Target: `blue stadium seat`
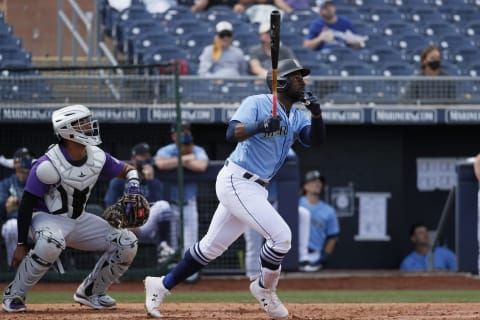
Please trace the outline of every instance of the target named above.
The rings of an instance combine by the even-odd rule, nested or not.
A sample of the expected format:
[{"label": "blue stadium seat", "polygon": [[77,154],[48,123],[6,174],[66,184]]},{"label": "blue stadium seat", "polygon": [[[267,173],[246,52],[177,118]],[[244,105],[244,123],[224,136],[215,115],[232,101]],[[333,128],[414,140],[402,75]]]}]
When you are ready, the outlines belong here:
[{"label": "blue stadium seat", "polygon": [[402,58],[401,54],[397,50],[390,48],[378,48],[370,51],[369,59],[368,61],[375,69],[383,71],[385,65],[394,62],[401,62]]},{"label": "blue stadium seat", "polygon": [[480,59],[478,59],[478,60],[465,66],[463,69],[463,74],[466,75],[473,77],[480,78]]},{"label": "blue stadium seat", "polygon": [[337,64],[341,63],[345,61],[349,61],[353,62],[356,61],[360,61],[360,56],[359,52],[351,48],[345,47],[333,47],[320,51],[317,55],[317,60],[318,60],[324,63],[331,64]]},{"label": "blue stadium seat", "polygon": [[214,36],[210,34],[207,34],[201,30],[199,30],[194,32],[182,35],[176,37],[176,42],[181,48],[189,51],[192,50],[198,51],[199,49],[204,50],[202,49],[208,45],[213,44],[213,40]]},{"label": "blue stadium seat", "polygon": [[403,63],[400,61],[395,61],[397,62],[392,62],[383,64],[379,73],[380,74],[384,76],[408,76],[413,75],[415,74],[415,70],[411,65],[407,63]]},{"label": "blue stadium seat", "polygon": [[416,34],[406,34],[408,35],[404,35],[400,36],[397,40],[392,41],[392,45],[397,48],[401,50],[411,52],[416,51],[420,51],[425,47],[431,43],[424,37],[420,35]]},{"label": "blue stadium seat", "polygon": [[397,21],[395,22],[388,22],[383,25],[382,24],[381,33],[382,34],[390,40],[393,41],[404,35],[417,34],[418,32],[417,28],[406,22],[402,21],[402,22]]},{"label": "blue stadium seat", "polygon": [[251,33],[243,33],[237,34],[239,33],[234,33],[234,35],[232,45],[233,45],[241,49],[244,53],[248,53],[249,48],[260,43],[259,42],[258,36],[254,36],[253,37]]},{"label": "blue stadium seat", "polygon": [[235,81],[233,82],[227,81],[218,87],[219,93],[218,97],[220,101],[225,102],[240,102],[246,97],[254,92],[255,89],[253,83],[250,81]]},{"label": "blue stadium seat", "polygon": [[477,22],[471,22],[465,25],[461,28],[461,32],[472,41],[474,42],[476,46],[480,46],[480,21],[475,21]]},{"label": "blue stadium seat", "polygon": [[393,7],[385,7],[381,8],[373,8],[363,15],[363,20],[371,23],[377,25],[384,25],[388,23],[396,22],[400,22],[404,20],[403,15],[397,10]]},{"label": "blue stadium seat", "polygon": [[442,50],[447,51],[455,48],[469,46],[474,47],[474,43],[469,39],[460,35],[453,35],[449,35],[441,36],[436,42],[438,43],[437,44]]},{"label": "blue stadium seat", "polygon": [[480,11],[470,5],[466,4],[462,4],[462,2],[453,2],[445,1],[445,3],[451,4],[445,7],[445,6],[438,10],[442,13],[442,17],[446,20],[452,23],[459,24],[463,24],[474,21],[480,21]]},{"label": "blue stadium seat", "polygon": [[365,22],[356,22],[353,27],[356,34],[367,36],[371,36],[377,34],[377,28],[373,25],[369,23]]},{"label": "blue stadium seat", "polygon": [[133,64],[139,64],[143,63],[143,56],[145,52],[154,47],[162,47],[160,46],[169,47],[176,47],[178,39],[171,35],[160,30],[150,30],[152,31],[141,34],[134,40],[132,53],[133,59]]},{"label": "blue stadium seat", "polygon": [[145,53],[143,58],[144,64],[155,64],[168,63],[173,60],[182,59],[186,59],[186,55],[179,49],[175,47],[171,48],[162,47],[158,48],[153,48]]},{"label": "blue stadium seat", "polygon": [[379,48],[389,48],[390,46],[389,44],[390,42],[387,37],[386,37],[382,35],[379,34],[375,35],[370,35],[368,39],[365,43],[365,48],[372,50]]},{"label": "blue stadium seat", "polygon": [[214,34],[214,29],[206,22],[198,20],[183,19],[174,20],[170,21],[167,25],[167,31],[176,36],[182,35],[200,30],[204,30],[205,33],[210,34]]},{"label": "blue stadium seat", "polygon": [[430,23],[424,25],[421,29],[424,36],[431,38],[438,39],[441,37],[448,35],[459,35],[459,31],[456,27],[449,23],[447,22],[442,21],[438,22]]},{"label": "blue stadium seat", "polygon": [[480,62],[480,56],[477,48],[473,48],[465,46],[466,47],[455,48],[454,50],[450,50],[448,58],[450,62],[455,63],[461,70],[464,75],[467,67],[472,64]]},{"label": "blue stadium seat", "polygon": [[312,10],[308,9],[303,9],[305,10],[294,10],[290,13],[286,13],[283,18],[283,22],[290,21],[294,23],[296,23],[300,21],[307,21],[311,22],[318,18],[320,18],[319,17],[318,13]]},{"label": "blue stadium seat", "polygon": [[196,16],[201,20],[208,22],[210,24],[215,24],[221,21],[229,21],[232,23],[236,21],[242,21],[242,14],[237,13],[233,12],[231,8],[227,7],[229,9],[227,10],[211,8],[206,11],[200,12]]},{"label": "blue stadium seat", "polygon": [[409,12],[410,13],[405,14],[405,16],[407,20],[416,24],[425,24],[444,21],[441,15],[435,8],[431,7],[429,8],[414,9]]},{"label": "blue stadium seat", "polygon": [[457,81],[456,84],[456,98],[457,102],[462,103],[472,103],[473,101],[477,101],[480,97],[480,83],[477,81]]},{"label": "blue stadium seat", "polygon": [[300,38],[304,38],[308,33],[311,23],[311,21],[298,21],[296,22],[288,21],[282,23],[282,27],[280,28],[284,28],[281,30],[282,33],[285,31],[282,31],[283,30],[289,30],[285,32],[287,32],[295,34]]},{"label": "blue stadium seat", "polygon": [[337,67],[337,66],[333,65],[332,68],[333,69],[335,74],[338,75],[346,77],[351,76],[371,76],[376,74],[376,73],[374,69],[371,65],[364,63],[346,62]]},{"label": "blue stadium seat", "polygon": [[326,76],[333,75],[333,71],[329,65],[316,62],[314,63],[302,63],[303,66],[310,69],[311,71],[310,75],[313,76]]},{"label": "blue stadium seat", "polygon": [[164,27],[154,20],[145,20],[133,22],[125,26],[123,31],[124,35],[122,45],[120,52],[122,52],[125,56],[125,60],[130,63],[134,62],[133,61],[134,51],[134,42],[140,35],[148,33],[157,32],[162,32],[163,28]]}]

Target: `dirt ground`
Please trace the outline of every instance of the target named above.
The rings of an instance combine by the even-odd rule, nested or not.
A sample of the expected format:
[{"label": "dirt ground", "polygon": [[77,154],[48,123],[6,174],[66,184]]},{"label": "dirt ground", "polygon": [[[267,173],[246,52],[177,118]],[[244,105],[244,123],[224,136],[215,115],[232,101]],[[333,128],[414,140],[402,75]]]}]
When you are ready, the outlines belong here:
[{"label": "dirt ground", "polygon": [[[396,319],[400,320],[421,319],[449,320],[456,319],[480,319],[480,303],[369,303],[357,304],[353,303],[343,304],[336,303],[300,304],[287,302],[286,305],[290,312],[289,319],[351,320],[356,319],[367,320]],[[407,275],[376,272],[375,275],[340,273],[312,275],[285,274],[280,282],[279,290],[323,290],[334,289],[338,290],[369,289],[401,290],[412,289],[480,289],[480,279],[466,275]],[[87,320],[94,319],[147,319],[142,303],[118,303],[118,309],[98,311],[86,308],[73,303],[67,304],[27,304],[28,312],[20,314],[12,314],[0,313],[0,319],[44,320],[49,319]],[[175,303],[166,301],[162,306],[163,319],[202,319],[257,320],[269,318],[257,303]],[[205,277],[197,284],[180,284],[174,291],[248,291],[248,279],[241,277],[233,277],[217,278]],[[76,283],[39,283],[32,290],[38,292],[51,291],[64,291],[71,295],[79,284]],[[112,285],[110,292],[129,291],[143,293],[144,288],[141,281],[130,281]]]}]

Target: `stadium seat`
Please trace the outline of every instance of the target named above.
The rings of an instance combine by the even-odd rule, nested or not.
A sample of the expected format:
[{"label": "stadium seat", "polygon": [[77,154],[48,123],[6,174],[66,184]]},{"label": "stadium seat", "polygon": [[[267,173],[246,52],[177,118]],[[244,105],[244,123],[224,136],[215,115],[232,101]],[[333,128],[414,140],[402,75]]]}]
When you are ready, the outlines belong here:
[{"label": "stadium seat", "polygon": [[307,21],[311,22],[318,18],[319,17],[318,13],[312,10],[308,9],[304,10],[294,10],[290,13],[286,13],[283,18],[283,22],[290,21],[293,23],[296,23],[300,21]]},{"label": "stadium seat", "polygon": [[464,75],[467,67],[472,64],[480,62],[480,56],[477,48],[463,47],[458,48],[453,49],[455,50],[450,50],[449,55],[449,61],[456,64],[462,71]]},{"label": "stadium seat", "polygon": [[467,81],[464,80],[460,81],[456,81],[456,99],[458,103],[471,103],[474,101],[478,101],[479,98],[480,100],[480,83],[477,81]]},{"label": "stadium seat", "polygon": [[440,13],[435,8],[431,7],[430,8],[426,8],[414,9],[407,13],[405,15],[406,20],[412,22],[416,24],[425,24],[444,21]]},{"label": "stadium seat", "polygon": [[421,27],[422,34],[427,37],[435,39],[438,39],[447,35],[456,35],[460,34],[458,28],[447,22],[438,22],[430,23],[426,24]]},{"label": "stadium seat", "polygon": [[476,60],[478,61],[469,64],[463,68],[463,74],[468,76],[480,78],[480,60]]},{"label": "stadium seat", "polygon": [[386,7],[382,8],[373,8],[363,15],[363,20],[371,23],[377,25],[384,25],[388,23],[395,22],[400,22],[404,20],[403,15],[397,10],[393,7]]},{"label": "stadium seat", "polygon": [[331,64],[337,64],[341,63],[345,61],[360,61],[360,56],[358,51],[355,51],[350,48],[346,47],[333,47],[320,51],[317,55],[317,59],[324,63]]},{"label": "stadium seat", "polygon": [[416,34],[407,34],[399,37],[395,40],[392,41],[392,45],[397,48],[404,51],[411,52],[417,51],[419,52],[425,47],[431,43],[423,36]]},{"label": "stadium seat", "polygon": [[365,36],[369,36],[369,37],[376,34],[378,30],[377,29],[375,26],[369,23],[365,22],[356,22],[353,27],[356,34],[362,35]]},{"label": "stadium seat", "polygon": [[368,62],[372,64],[376,69],[383,69],[383,66],[389,63],[394,62],[401,62],[402,58],[401,54],[397,50],[390,48],[378,48],[370,51]]},{"label": "stadium seat", "polygon": [[379,73],[380,74],[384,76],[408,76],[413,75],[415,74],[415,70],[410,64],[397,61],[399,62],[392,62],[383,64]]},{"label": "stadium seat", "polygon": [[448,50],[466,46],[469,47],[474,47],[474,43],[469,39],[461,35],[453,35],[452,34],[448,35],[442,36],[436,41],[438,46],[443,50],[448,51]]},{"label": "stadium seat", "polygon": [[160,30],[152,30],[149,32],[141,34],[134,40],[132,53],[133,59],[133,64],[139,64],[143,63],[143,57],[144,53],[154,47],[176,47],[178,39],[171,35]]},{"label": "stadium seat", "polygon": [[446,61],[442,61],[441,64],[441,70],[447,74],[453,76],[461,76],[462,74],[462,70],[461,70],[455,65]]},{"label": "stadium seat", "polygon": [[372,50],[380,48],[390,48],[390,44],[388,43],[392,42],[388,40],[388,38],[380,34],[373,34],[375,35],[370,35],[368,39],[365,43],[365,48]]},{"label": "stadium seat", "polygon": [[332,67],[333,69],[335,74],[338,75],[345,77],[352,76],[371,76],[376,74],[374,69],[371,65],[364,63],[347,62],[343,64],[342,63],[339,67],[333,66]]},{"label": "stadium seat", "polygon": [[129,63],[133,62],[134,49],[133,48],[135,40],[142,34],[154,32],[162,32],[163,28],[164,27],[154,20],[146,20],[142,21],[137,21],[132,23],[125,26],[123,31],[124,35],[123,40],[122,47],[120,51],[125,55],[125,60]]},{"label": "stadium seat", "polygon": [[179,19],[170,21],[167,25],[167,31],[173,35],[177,36],[186,34],[194,32],[200,30],[204,30],[205,33],[214,35],[214,29],[206,22],[201,21],[199,20]]}]

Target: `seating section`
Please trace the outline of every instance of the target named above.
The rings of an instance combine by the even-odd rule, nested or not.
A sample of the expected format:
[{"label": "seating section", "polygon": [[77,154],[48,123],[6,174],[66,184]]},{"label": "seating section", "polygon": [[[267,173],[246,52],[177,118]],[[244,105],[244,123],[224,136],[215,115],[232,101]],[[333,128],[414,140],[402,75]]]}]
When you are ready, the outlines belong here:
[{"label": "seating section", "polygon": [[[5,101],[25,101],[38,100],[47,101],[52,98],[52,93],[51,86],[47,84],[41,79],[39,71],[28,70],[32,65],[32,57],[31,53],[23,49],[21,40],[14,35],[13,27],[5,22],[4,13],[0,11],[0,90],[0,100]],[[21,75],[26,77],[12,79],[10,75]]]},{"label": "seating section", "polygon": [[[335,2],[337,14],[346,16],[352,20],[357,33],[370,37],[362,49],[339,48],[326,52],[306,52],[302,44],[311,22],[318,18],[318,13],[314,10],[297,10],[284,15],[282,27],[282,44],[290,46],[298,58],[306,65],[319,67],[313,68],[313,75],[347,74],[338,71],[343,62],[358,64],[358,70],[364,70],[366,63],[375,75],[405,75],[409,72],[417,70],[421,51],[426,45],[435,44],[442,48],[448,70],[454,71],[454,75],[472,75],[472,65],[479,65],[480,55],[473,54],[474,49],[480,44],[480,6],[477,1],[458,2],[425,0],[380,0],[358,1],[343,0]],[[170,58],[175,57],[175,47],[178,58],[187,59],[191,75],[197,71],[199,54],[204,47],[212,42],[215,24],[222,20],[229,20],[234,26],[234,45],[241,47],[247,55],[249,47],[258,43],[256,25],[251,25],[246,15],[234,13],[228,6],[215,6],[203,12],[193,14],[187,5],[180,5],[161,14],[149,14],[141,0],[133,0],[131,7],[121,12],[109,7],[107,1],[103,2],[101,9],[102,23],[105,34],[113,38],[117,52],[124,55],[125,62],[138,64],[166,61],[159,56]]]}]

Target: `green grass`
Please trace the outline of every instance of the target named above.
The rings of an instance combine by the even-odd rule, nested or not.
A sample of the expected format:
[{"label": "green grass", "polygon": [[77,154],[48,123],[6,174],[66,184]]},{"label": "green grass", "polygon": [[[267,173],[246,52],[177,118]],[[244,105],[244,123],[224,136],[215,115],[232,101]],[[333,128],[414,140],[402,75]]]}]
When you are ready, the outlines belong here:
[{"label": "green grass", "polygon": [[[480,302],[480,290],[326,290],[324,291],[279,291],[279,295],[282,300],[287,303],[384,303],[407,302],[425,303],[430,302]],[[175,292],[167,298],[166,302],[233,302],[244,303],[249,302],[253,303],[254,300],[248,291],[242,292]],[[33,292],[28,295],[28,303],[72,303],[73,292]],[[144,294],[140,292],[112,292],[111,295],[120,302],[144,303]]]}]

